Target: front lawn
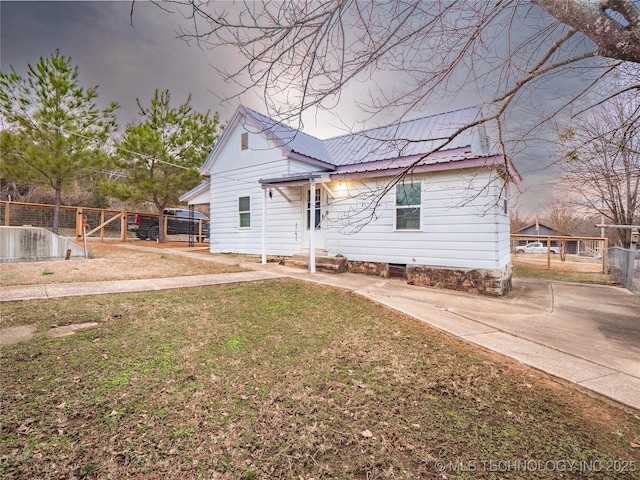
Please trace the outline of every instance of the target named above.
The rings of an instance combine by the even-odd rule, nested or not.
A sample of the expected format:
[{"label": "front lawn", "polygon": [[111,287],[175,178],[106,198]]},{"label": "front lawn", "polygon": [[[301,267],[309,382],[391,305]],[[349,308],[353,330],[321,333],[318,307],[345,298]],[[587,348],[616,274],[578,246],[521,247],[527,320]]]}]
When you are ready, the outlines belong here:
[{"label": "front lawn", "polygon": [[[637,478],[640,461],[640,415],[525,366],[483,350],[344,291],[290,280],[133,294],[2,303],[2,326],[35,324],[38,332],[33,340],[1,348],[2,379],[0,478],[256,479],[509,478]],[[51,326],[97,321],[98,327],[60,338],[47,338]]]}]

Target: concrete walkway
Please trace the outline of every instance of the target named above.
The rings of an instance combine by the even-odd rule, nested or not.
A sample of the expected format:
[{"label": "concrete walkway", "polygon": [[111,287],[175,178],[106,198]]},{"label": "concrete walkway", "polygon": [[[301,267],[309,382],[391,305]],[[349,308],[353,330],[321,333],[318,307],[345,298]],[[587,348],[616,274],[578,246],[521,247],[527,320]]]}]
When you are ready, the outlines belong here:
[{"label": "concrete walkway", "polygon": [[[350,274],[309,273],[300,269],[272,264],[240,263],[249,271],[237,273],[153,279],[42,285],[0,288],[0,301],[25,300],[81,295],[147,291],[265,280],[287,277],[346,289],[381,304],[414,317],[426,323],[490,350],[500,353],[555,376],[572,382],[636,409],[640,409],[640,298],[621,288],[542,281],[516,280],[513,294],[506,298],[493,298],[408,285],[401,280]],[[165,249],[163,253],[192,256],[218,263],[239,263],[237,258],[192,253],[187,250]],[[136,249],[147,249],[151,247],[129,246]]]}]

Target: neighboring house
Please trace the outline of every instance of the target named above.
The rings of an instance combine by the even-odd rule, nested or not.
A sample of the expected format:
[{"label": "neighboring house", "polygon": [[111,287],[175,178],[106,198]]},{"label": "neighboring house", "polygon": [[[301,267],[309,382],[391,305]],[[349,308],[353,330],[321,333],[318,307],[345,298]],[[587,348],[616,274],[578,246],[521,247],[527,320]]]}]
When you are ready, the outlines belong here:
[{"label": "neighboring house", "polygon": [[[314,252],[307,261],[311,272],[327,257],[342,259],[350,271],[382,275],[402,275],[411,283],[502,295],[511,288],[510,238],[507,199],[509,182],[521,180],[512,165],[501,156],[490,154],[486,135],[481,127],[465,130],[437,152],[430,153],[445,141],[423,140],[448,138],[455,131],[479,117],[480,107],[468,108],[324,140],[319,139],[275,121],[241,105],[224,130],[201,169],[208,181],[181,197],[181,201],[210,204],[211,251],[259,254],[265,263],[267,255],[287,257],[302,253]],[[397,175],[414,165],[399,181]]]},{"label": "neighboring house", "polygon": [[[553,236],[560,235],[554,229],[543,224],[539,222],[528,226],[522,229],[517,232],[513,232],[514,234],[523,235],[534,235]],[[529,243],[525,239],[523,244]]]},{"label": "neighboring house", "polygon": [[[523,238],[516,238],[514,244],[514,250],[516,246],[526,245],[531,242],[536,241],[542,241],[546,244],[546,240],[534,237],[539,235],[544,236],[569,236],[568,234],[556,231],[556,230],[539,222],[526,227],[518,231],[513,233],[517,235],[532,235],[533,237],[529,239]],[[579,246],[577,240],[565,240],[565,250],[567,254],[577,254]],[[555,247],[559,247],[557,240],[551,240],[550,246]]]}]

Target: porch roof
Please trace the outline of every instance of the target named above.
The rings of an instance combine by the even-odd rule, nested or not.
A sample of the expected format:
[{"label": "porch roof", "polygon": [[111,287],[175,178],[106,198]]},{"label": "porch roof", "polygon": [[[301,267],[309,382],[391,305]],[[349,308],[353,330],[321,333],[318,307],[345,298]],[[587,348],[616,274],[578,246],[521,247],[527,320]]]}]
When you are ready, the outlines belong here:
[{"label": "porch roof", "polygon": [[179,197],[179,202],[186,202],[190,205],[194,205],[207,204],[210,202],[210,192],[209,188],[210,184],[210,178],[207,178],[204,182]]},{"label": "porch roof", "polygon": [[330,181],[330,175],[326,172],[309,172],[307,173],[297,174],[265,179],[259,179],[259,183],[264,187],[273,186],[295,186],[308,185],[311,180],[315,180],[315,183],[324,183]]}]

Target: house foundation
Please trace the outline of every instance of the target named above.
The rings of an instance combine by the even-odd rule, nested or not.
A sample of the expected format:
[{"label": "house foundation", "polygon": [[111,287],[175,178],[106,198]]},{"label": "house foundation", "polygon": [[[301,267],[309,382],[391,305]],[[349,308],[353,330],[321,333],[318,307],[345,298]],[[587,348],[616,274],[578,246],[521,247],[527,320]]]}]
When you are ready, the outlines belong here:
[{"label": "house foundation", "polygon": [[456,269],[440,267],[418,266],[407,266],[407,283],[414,285],[428,286],[482,294],[494,296],[504,296],[512,290],[512,267],[510,263],[501,269]]},{"label": "house foundation", "polygon": [[508,294],[512,288],[512,281],[513,269],[510,263],[500,269],[461,269],[420,265],[407,265],[403,275],[398,275],[398,266],[377,262],[348,261],[348,272],[378,276],[386,278],[400,276],[404,276],[408,284],[420,286],[424,286],[476,293],[494,296],[502,296]]}]

